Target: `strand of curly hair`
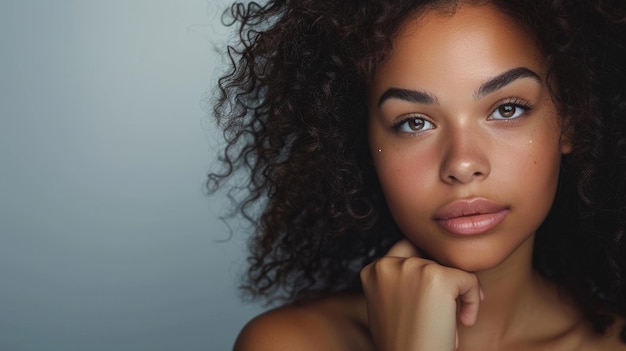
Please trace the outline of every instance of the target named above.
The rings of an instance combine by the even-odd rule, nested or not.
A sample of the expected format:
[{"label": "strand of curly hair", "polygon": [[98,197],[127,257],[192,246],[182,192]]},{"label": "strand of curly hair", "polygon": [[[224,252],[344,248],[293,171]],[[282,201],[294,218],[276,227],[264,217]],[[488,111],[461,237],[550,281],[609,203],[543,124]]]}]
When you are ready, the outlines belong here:
[{"label": "strand of curly hair", "polygon": [[[303,300],[342,290],[360,290],[358,271],[366,264],[383,255],[401,236],[388,211],[368,155],[365,105],[368,81],[391,48],[391,39],[401,23],[418,10],[429,8],[453,10],[459,1],[371,0],[324,1],[316,0],[274,0],[262,5],[255,2],[233,4],[224,20],[226,25],[237,25],[238,45],[227,48],[232,69],[219,80],[219,92],[214,111],[228,143],[221,158],[224,171],[210,174],[206,187],[213,192],[238,171],[246,174],[245,197],[236,199],[238,211],[253,224],[247,279],[242,288],[252,296],[270,299]],[[564,129],[573,142],[574,151],[563,160],[560,183],[553,209],[537,233],[534,262],[536,270],[572,291],[595,328],[601,332],[612,323],[613,312],[626,317],[626,60],[626,8],[621,1],[501,1],[488,1],[513,17],[535,37],[550,66],[549,77]]]}]

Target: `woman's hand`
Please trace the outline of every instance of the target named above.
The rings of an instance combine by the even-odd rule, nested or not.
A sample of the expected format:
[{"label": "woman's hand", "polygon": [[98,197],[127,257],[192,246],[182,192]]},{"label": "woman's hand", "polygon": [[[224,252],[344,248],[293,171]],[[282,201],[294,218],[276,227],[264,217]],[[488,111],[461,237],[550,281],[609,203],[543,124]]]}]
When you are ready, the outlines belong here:
[{"label": "woman's hand", "polygon": [[417,249],[405,238],[394,245],[385,256],[363,268],[361,272],[361,278],[367,303],[369,326],[375,344],[378,351],[453,351],[458,346],[457,327],[457,320],[465,326],[472,326],[476,321],[479,305],[483,295],[476,275],[457,269],[445,267],[433,261],[421,258]]}]

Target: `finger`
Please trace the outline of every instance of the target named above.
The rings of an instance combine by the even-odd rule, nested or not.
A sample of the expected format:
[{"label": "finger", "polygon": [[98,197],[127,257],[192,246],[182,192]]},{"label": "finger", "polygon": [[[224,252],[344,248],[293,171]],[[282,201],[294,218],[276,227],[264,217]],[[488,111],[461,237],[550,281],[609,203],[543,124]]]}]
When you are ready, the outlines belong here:
[{"label": "finger", "polygon": [[465,274],[466,278],[464,278],[459,286],[460,290],[458,300],[460,305],[459,308],[459,321],[465,326],[469,327],[475,324],[478,314],[480,303],[484,298],[484,294],[476,276],[472,274]]},{"label": "finger", "polygon": [[422,257],[422,256],[415,246],[407,239],[401,239],[389,249],[385,256],[406,258],[411,257]]}]

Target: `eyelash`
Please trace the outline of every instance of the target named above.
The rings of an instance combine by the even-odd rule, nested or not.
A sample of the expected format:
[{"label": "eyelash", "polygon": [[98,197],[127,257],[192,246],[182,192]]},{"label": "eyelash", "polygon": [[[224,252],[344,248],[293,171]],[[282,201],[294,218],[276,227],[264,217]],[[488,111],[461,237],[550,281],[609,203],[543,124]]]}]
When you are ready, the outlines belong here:
[{"label": "eyelash", "polygon": [[[423,132],[423,131],[433,129],[435,124],[430,121],[422,115],[418,114],[411,114],[406,116],[402,119],[395,123],[392,127],[396,132],[411,134]],[[422,129],[415,131],[403,131],[402,129],[404,125],[415,120],[421,120],[424,124],[428,124],[434,125],[428,129]]]},{"label": "eyelash", "polygon": [[[526,100],[519,98],[507,98],[507,99],[500,101],[488,116],[488,120],[495,120],[499,121],[512,122],[520,118],[523,118],[527,113],[533,109],[532,105]],[[415,133],[419,133],[423,131],[433,129],[435,124],[420,114],[411,114],[395,123],[392,127],[396,132],[403,132],[411,134]],[[522,109],[519,116],[506,117],[502,118],[491,118],[498,110],[505,106],[513,106],[511,107]],[[424,124],[428,124],[434,125],[427,129],[422,129],[415,131],[402,131],[403,126],[407,123],[414,120],[420,120],[424,122]]]},{"label": "eyelash", "polygon": [[[511,122],[526,115],[528,111],[532,110],[532,105],[527,101],[523,99],[519,98],[508,98],[499,102],[498,102],[496,106],[489,115],[489,120],[495,120],[502,121]],[[498,112],[498,110],[505,106],[511,106],[516,109],[518,108],[522,110],[519,116],[506,117],[502,118],[492,118],[493,115]]]}]

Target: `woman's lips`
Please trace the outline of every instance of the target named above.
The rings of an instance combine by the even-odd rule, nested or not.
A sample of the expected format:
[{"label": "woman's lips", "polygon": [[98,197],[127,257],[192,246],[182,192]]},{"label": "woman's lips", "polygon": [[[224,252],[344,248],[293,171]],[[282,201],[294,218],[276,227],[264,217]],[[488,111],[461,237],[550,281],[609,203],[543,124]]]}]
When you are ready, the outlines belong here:
[{"label": "woman's lips", "polygon": [[483,198],[474,198],[472,199],[466,199],[458,200],[446,205],[437,211],[434,216],[434,220],[442,227],[449,232],[460,235],[476,235],[484,233],[494,228],[504,220],[509,211],[509,207]]}]

